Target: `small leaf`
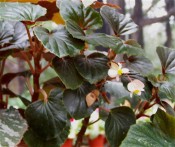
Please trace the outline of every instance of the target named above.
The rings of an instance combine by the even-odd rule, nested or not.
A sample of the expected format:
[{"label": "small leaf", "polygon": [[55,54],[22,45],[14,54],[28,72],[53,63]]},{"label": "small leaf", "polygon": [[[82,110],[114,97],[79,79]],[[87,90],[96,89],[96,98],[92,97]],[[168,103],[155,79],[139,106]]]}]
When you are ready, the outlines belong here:
[{"label": "small leaf", "polygon": [[73,118],[78,119],[80,119],[89,116],[95,109],[98,105],[98,102],[96,102],[90,107],[87,106],[86,99],[87,94],[89,94],[93,90],[95,89],[94,85],[92,85],[88,83],[83,83],[78,89],[74,90],[65,90],[63,96],[63,100],[67,110]]},{"label": "small leaf", "polygon": [[39,18],[40,17],[45,15],[46,13],[46,9],[38,5],[36,5],[28,3],[21,3],[5,2],[0,2],[0,20],[4,20],[21,21],[29,21],[33,22]]},{"label": "small leaf", "polygon": [[162,131],[167,135],[175,140],[175,117],[169,114],[164,112],[163,110],[159,109],[158,109],[156,113],[153,117],[153,123],[156,127]]},{"label": "small leaf", "polygon": [[[72,21],[83,30],[91,29],[94,30],[101,28],[103,23],[100,14],[90,7],[86,8],[85,8],[80,0],[76,0],[76,2],[72,0],[63,0],[61,1],[60,10],[61,15],[67,24],[67,22],[71,23]],[[70,33],[74,36],[71,32]],[[69,32],[69,27],[68,30]]]},{"label": "small leaf", "polygon": [[108,58],[104,55],[100,53],[93,53],[87,56],[87,57],[83,55],[78,56],[74,58],[74,60],[75,66],[78,71],[82,77],[83,77],[89,82],[92,84],[97,82],[103,79],[107,76],[107,73],[109,68],[107,64],[108,62]]},{"label": "small leaf", "polygon": [[126,58],[124,57],[126,63],[126,67],[129,68],[130,68],[142,74],[143,75],[148,75],[148,73],[149,73],[153,70],[153,66],[150,60],[147,58],[143,56],[131,56],[127,57]]},{"label": "small leaf", "polygon": [[23,135],[27,129],[27,125],[26,121],[22,118],[18,111],[11,107],[10,109],[6,110],[0,110],[0,146],[5,147],[12,147],[17,146],[17,145],[21,140],[23,136]]},{"label": "small leaf", "polygon": [[162,66],[162,70],[163,74],[167,73],[170,74],[175,74],[175,57],[174,59],[175,55],[175,50],[173,49],[172,49],[165,47],[158,47],[157,50],[156,50],[160,60]]},{"label": "small leaf", "polygon": [[126,137],[122,143],[120,147],[174,147],[175,145],[175,140],[172,139],[164,134],[159,130],[154,127],[151,123],[145,122],[147,123],[141,123],[131,126],[131,127]]},{"label": "small leaf", "polygon": [[60,133],[58,137],[56,138],[55,138],[48,140],[43,140],[43,138],[41,138],[35,134],[32,130],[28,130],[24,135],[24,140],[28,146],[29,147],[33,147],[33,146],[35,142],[35,146],[38,147],[57,147],[61,146],[68,137],[70,128],[70,123],[67,123],[67,124],[66,128],[62,131]]},{"label": "small leaf", "polygon": [[57,57],[55,57],[52,62],[53,67],[54,69],[57,73],[60,79],[69,90],[69,88],[71,89],[75,89],[79,87],[83,82],[83,78],[79,75],[74,65],[73,60],[72,58],[67,58],[61,59]]},{"label": "small leaf", "polygon": [[105,122],[105,133],[108,140],[111,146],[111,147],[115,147],[120,145],[122,141],[125,137],[131,125],[135,124],[136,122],[135,116],[133,110],[128,107],[122,106],[124,107],[119,107],[111,109],[111,111],[106,121]]},{"label": "small leaf", "polygon": [[80,40],[73,38],[67,31],[63,25],[58,25],[58,27],[54,30],[50,32],[49,31],[48,29],[42,27],[38,27],[34,28],[34,32],[38,39],[41,41],[45,48],[46,48],[51,52],[57,56],[60,57],[68,56],[73,56],[80,53],[80,50],[82,50],[84,46],[84,43]]},{"label": "small leaf", "polygon": [[50,140],[58,137],[60,134],[65,128],[68,121],[67,114],[66,110],[63,104],[62,97],[63,95],[61,90],[59,89],[54,89],[50,94],[47,102],[43,101],[44,100],[39,100],[33,103],[28,106],[25,113],[26,115],[26,119],[28,123],[30,129],[32,129],[35,134],[44,140]]},{"label": "small leaf", "polygon": [[93,91],[86,95],[86,102],[88,107],[92,106],[98,98],[100,93],[98,90],[93,90]]},{"label": "small leaf", "polygon": [[116,35],[125,35],[133,33],[137,31],[137,26],[130,17],[124,16],[124,15],[119,13],[117,10],[117,9],[107,6],[103,6],[100,11],[101,14],[104,19],[110,24],[114,31]]}]

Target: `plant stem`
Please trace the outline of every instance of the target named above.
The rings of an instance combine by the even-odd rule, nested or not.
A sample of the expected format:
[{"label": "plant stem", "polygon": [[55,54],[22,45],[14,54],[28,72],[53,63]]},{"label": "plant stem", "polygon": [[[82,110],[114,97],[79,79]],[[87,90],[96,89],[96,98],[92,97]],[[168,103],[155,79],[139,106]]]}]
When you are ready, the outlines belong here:
[{"label": "plant stem", "polygon": [[80,147],[82,143],[84,134],[85,134],[86,130],[87,129],[90,117],[86,117],[88,118],[84,118],[83,123],[82,121],[83,126],[82,126],[80,131],[77,136],[78,136],[74,147]]},{"label": "plant stem", "polygon": [[5,64],[5,60],[7,59],[3,59],[0,67],[0,102],[4,101],[3,100],[3,96],[2,89],[1,80],[4,70]]}]

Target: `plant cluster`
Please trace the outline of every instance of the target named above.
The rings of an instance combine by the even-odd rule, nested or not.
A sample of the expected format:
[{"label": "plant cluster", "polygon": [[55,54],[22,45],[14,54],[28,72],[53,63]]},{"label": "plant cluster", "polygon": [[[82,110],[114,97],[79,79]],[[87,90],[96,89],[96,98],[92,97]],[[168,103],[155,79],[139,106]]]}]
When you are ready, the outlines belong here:
[{"label": "plant cluster", "polygon": [[[22,138],[29,147],[57,147],[62,145],[68,136],[70,128],[70,118],[79,119],[84,118],[82,122],[82,127],[77,135],[77,140],[74,147],[79,147],[82,143],[83,136],[88,126],[96,122],[89,122],[90,116],[95,109],[99,108],[100,114],[99,119],[105,120],[105,135],[111,147],[121,146],[122,147],[146,147],[150,146],[159,147],[171,147],[175,146],[175,115],[173,102],[175,101],[175,86],[174,82],[175,68],[175,50],[170,48],[162,47],[157,47],[157,53],[161,62],[162,70],[159,75],[155,75],[153,71],[154,67],[149,59],[145,57],[144,51],[138,43],[134,40],[124,40],[120,37],[124,35],[129,35],[136,31],[138,27],[130,18],[125,16],[117,11],[118,6],[97,2],[86,5],[79,0],[59,0],[49,4],[58,9],[65,23],[64,25],[45,25],[50,18],[51,11],[44,2],[41,5],[28,3],[0,2],[0,109],[0,146],[7,146],[12,147],[17,145]],[[32,99],[30,100],[19,94],[17,94],[9,88],[9,84],[14,78],[20,76],[24,78]],[[6,61],[9,57],[19,58],[28,64],[29,69],[21,72],[9,73],[5,73]],[[8,108],[8,100],[14,97],[19,97],[27,108],[18,110],[13,108]],[[41,84],[40,81],[41,74],[45,73],[49,66],[56,71],[57,76]],[[113,31],[112,35],[95,31],[102,27],[104,20],[108,22],[109,26]],[[151,116],[144,113],[155,105],[159,105],[156,113]],[[136,124],[136,120],[142,117],[149,117],[150,121]],[[96,46],[102,46],[106,48],[106,52],[96,50]],[[126,100],[130,103],[130,107],[123,105]],[[45,60],[48,64],[44,65],[40,63]]]}]

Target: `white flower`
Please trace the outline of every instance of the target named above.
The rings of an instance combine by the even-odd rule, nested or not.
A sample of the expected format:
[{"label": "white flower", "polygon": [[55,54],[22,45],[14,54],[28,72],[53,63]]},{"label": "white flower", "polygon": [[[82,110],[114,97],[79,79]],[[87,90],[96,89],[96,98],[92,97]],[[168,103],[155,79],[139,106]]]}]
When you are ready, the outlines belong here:
[{"label": "white flower", "polygon": [[119,76],[121,76],[123,74],[129,73],[129,69],[127,68],[122,68],[122,66],[119,62],[118,64],[114,62],[111,62],[111,66],[109,70],[108,69],[108,74],[111,78],[115,78],[116,76],[116,80],[119,81]]},{"label": "white flower", "polygon": [[82,0],[82,2],[85,7],[85,8],[91,5],[96,1],[98,0]]},{"label": "white flower", "polygon": [[127,87],[130,92],[130,95],[132,98],[133,94],[140,95],[141,95],[141,92],[144,91],[144,87],[145,87],[144,83],[137,79],[134,80],[129,83],[128,83]]}]

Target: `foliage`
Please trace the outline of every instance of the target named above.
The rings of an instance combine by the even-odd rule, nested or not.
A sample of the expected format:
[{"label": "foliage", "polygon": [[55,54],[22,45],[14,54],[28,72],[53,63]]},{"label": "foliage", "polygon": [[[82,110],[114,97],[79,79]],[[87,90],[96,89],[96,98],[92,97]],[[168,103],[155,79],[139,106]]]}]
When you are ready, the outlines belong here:
[{"label": "foliage", "polygon": [[[175,146],[175,114],[173,106],[173,102],[175,102],[175,89],[173,76],[175,72],[175,50],[161,46],[157,48],[157,53],[160,59],[162,70],[159,75],[154,75],[152,62],[144,56],[144,51],[140,45],[134,40],[124,40],[119,36],[131,34],[137,30],[137,26],[132,19],[121,14],[117,10],[117,6],[95,2],[90,5],[85,7],[80,0],[57,0],[57,2],[35,2],[35,4],[27,3],[5,2],[0,2],[0,133],[1,142],[0,146],[7,146],[11,147],[16,145],[23,139],[28,146],[32,147],[34,142],[36,147],[56,147],[60,146],[64,143],[68,136],[70,128],[70,119],[84,119],[81,130],[77,135],[76,147],[81,145],[83,136],[89,123],[90,114],[98,107],[102,114],[99,119],[105,120],[105,133],[108,141],[111,147],[122,146],[122,147],[131,146],[151,146]],[[4,72],[8,65],[6,63],[9,58],[17,58],[28,65],[29,69],[17,72]],[[22,77],[25,81],[28,87],[29,95],[23,95],[12,90],[9,86],[17,77]],[[22,109],[8,108],[8,100],[16,97],[20,98],[26,107],[26,109]],[[58,75],[42,83],[40,82],[41,74],[49,70],[49,66]],[[52,17],[55,11],[50,12],[49,6],[54,6],[54,10],[60,14],[65,23],[56,24],[52,21]],[[103,32],[95,32],[103,26],[103,19],[108,22],[114,33],[110,35]],[[146,111],[153,107],[156,103],[159,108],[156,113],[151,116],[146,114]],[[136,120],[142,117],[148,117],[151,122],[136,123]],[[101,46],[107,48],[105,52],[97,51],[96,46]],[[90,50],[90,46],[94,46],[94,50]],[[100,7],[100,12],[95,10]],[[48,8],[45,3],[49,4]],[[130,103],[126,106],[126,102]],[[62,21],[58,19],[57,22]],[[42,64],[43,61],[46,65]]]}]

